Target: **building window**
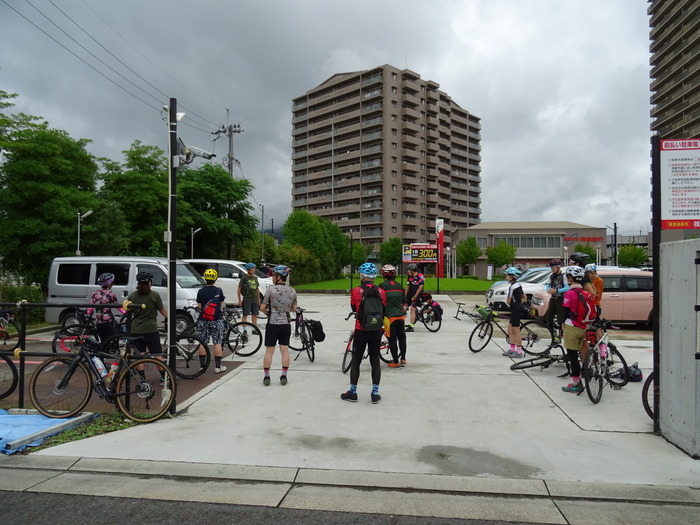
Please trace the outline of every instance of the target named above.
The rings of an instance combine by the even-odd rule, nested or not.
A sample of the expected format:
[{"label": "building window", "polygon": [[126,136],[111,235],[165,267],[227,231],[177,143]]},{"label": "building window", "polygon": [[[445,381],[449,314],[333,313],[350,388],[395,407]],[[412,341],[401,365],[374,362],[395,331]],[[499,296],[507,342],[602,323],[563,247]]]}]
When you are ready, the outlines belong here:
[{"label": "building window", "polygon": [[397,162],[397,157],[392,157],[392,163],[396,164]]},{"label": "building window", "polygon": [[398,187],[397,189],[397,185],[391,184],[393,185],[391,187],[392,191],[397,191]]},{"label": "building window", "polygon": [[392,218],[394,219],[398,218],[398,214],[396,212],[392,212],[391,215]]},{"label": "building window", "polygon": [[398,203],[397,199],[391,199],[391,201],[392,205],[396,206]]},{"label": "building window", "polygon": [[391,90],[392,94],[398,94],[398,91],[396,87],[392,87]]},{"label": "building window", "polygon": [[397,143],[392,143],[392,145],[391,145],[393,150],[397,150]]},{"label": "building window", "polygon": [[396,178],[398,174],[396,170],[392,170],[391,173],[393,178]]},{"label": "building window", "polygon": [[392,233],[397,233],[397,227],[393,226],[391,228]]},{"label": "building window", "polygon": [[392,129],[391,132],[392,136],[397,136],[397,131],[396,129]]}]

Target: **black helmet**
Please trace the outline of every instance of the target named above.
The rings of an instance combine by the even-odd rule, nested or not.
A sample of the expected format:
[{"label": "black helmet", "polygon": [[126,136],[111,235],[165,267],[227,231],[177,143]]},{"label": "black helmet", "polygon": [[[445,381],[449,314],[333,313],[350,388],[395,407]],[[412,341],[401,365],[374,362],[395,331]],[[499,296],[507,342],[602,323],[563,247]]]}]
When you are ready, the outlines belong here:
[{"label": "black helmet", "polygon": [[152,273],[146,272],[140,272],[136,275],[136,279],[137,283],[144,283],[152,281],[153,277]]},{"label": "black helmet", "polygon": [[417,264],[413,263],[409,263],[407,267],[407,270],[412,271],[417,271],[418,269],[418,268]]},{"label": "black helmet", "polygon": [[552,267],[556,267],[554,266],[561,267],[561,260],[559,259],[552,259],[551,261],[550,259],[549,266]]},{"label": "black helmet", "polygon": [[581,252],[574,252],[570,255],[569,259],[574,262],[581,266],[585,265],[587,262],[589,257],[588,254]]}]

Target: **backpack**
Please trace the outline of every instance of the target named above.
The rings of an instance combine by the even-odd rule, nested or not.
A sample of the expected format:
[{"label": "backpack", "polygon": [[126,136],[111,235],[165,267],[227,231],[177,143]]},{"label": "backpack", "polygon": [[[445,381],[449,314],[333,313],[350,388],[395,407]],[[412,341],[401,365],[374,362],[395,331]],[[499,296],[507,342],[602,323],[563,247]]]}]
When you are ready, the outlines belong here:
[{"label": "backpack", "polygon": [[371,286],[361,285],[362,289],[362,296],[358,313],[358,317],[360,324],[360,328],[365,331],[375,331],[383,329],[384,309],[378,286]]},{"label": "backpack", "polygon": [[221,294],[217,293],[214,297],[207,302],[203,308],[201,313],[200,318],[206,321],[212,321],[216,320],[218,313],[220,309],[220,302]]},{"label": "backpack", "polygon": [[321,322],[316,320],[307,319],[306,322],[310,329],[312,337],[315,342],[323,342],[326,336]]},{"label": "backpack", "polygon": [[579,295],[579,306],[577,312],[577,322],[585,326],[594,321],[597,317],[597,313],[595,305],[595,300],[594,296],[585,290],[578,288],[575,289]]}]

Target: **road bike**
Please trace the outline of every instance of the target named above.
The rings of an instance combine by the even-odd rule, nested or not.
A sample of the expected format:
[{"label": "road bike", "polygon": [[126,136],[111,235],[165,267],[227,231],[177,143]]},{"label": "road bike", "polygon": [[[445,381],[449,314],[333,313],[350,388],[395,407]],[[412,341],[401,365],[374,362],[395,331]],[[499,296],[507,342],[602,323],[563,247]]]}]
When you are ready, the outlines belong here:
[{"label": "road bike", "polygon": [[235,307],[225,309],[223,313],[224,325],[224,341],[229,350],[236,355],[243,357],[247,357],[256,353],[262,346],[263,339],[261,330],[255,325],[249,322],[237,321],[241,312]]},{"label": "road bike", "polygon": [[164,361],[156,358],[130,355],[130,344],[139,337],[125,335],[126,346],[122,347],[118,356],[101,350],[100,343],[89,337],[84,344],[80,345],[76,354],[54,356],[38,366],[30,378],[29,387],[30,398],[35,408],[43,415],[54,418],[66,418],[79,414],[88,403],[93,391],[102,399],[115,404],[126,417],[140,423],[155,421],[168,412],[176,396],[176,380],[174,374]]},{"label": "road bike", "polygon": [[614,327],[611,322],[604,319],[598,319],[592,323],[586,331],[586,338],[589,344],[589,349],[583,362],[582,379],[584,386],[590,400],[596,405],[602,397],[604,383],[608,384],[613,390],[618,390],[626,385],[629,380],[629,370],[626,361],[609,338],[607,330]]},{"label": "road bike", "polygon": [[[497,315],[490,307],[478,306],[474,308],[479,320],[477,326],[473,329],[468,342],[470,350],[475,353],[479,352],[485,348],[492,338],[495,325],[503,333],[506,343],[509,344],[508,331],[501,326],[500,321],[509,319],[509,315]],[[522,320],[519,328],[522,339],[522,348],[525,353],[536,356],[541,356],[546,354],[554,344],[554,335],[550,327],[541,321],[532,319]]]},{"label": "road bike", "polygon": [[[546,369],[555,364],[564,364],[566,367],[566,372],[557,376],[561,378],[566,377],[571,375],[570,366],[567,353],[561,345],[555,344],[549,348],[542,354],[536,357],[517,361],[510,366],[510,370],[522,370],[539,367],[542,370]],[[554,353],[553,350],[559,349],[559,353]]]},{"label": "road bike", "polygon": [[416,321],[422,322],[426,329],[431,332],[436,332],[440,329],[441,325],[441,315],[433,310],[425,311],[431,306],[428,304],[424,304],[416,308]]},{"label": "road bike", "polygon": [[655,372],[653,369],[648,375],[643,385],[642,392],[642,403],[646,413],[652,419],[654,419],[654,394],[659,391],[655,381]]},{"label": "road bike", "polygon": [[[343,356],[341,367],[342,373],[347,373],[351,366],[353,350],[353,341],[355,333],[355,328],[353,327],[346,342],[346,347]],[[389,342],[384,331],[382,329],[382,337],[380,347],[379,357],[383,362],[387,363],[394,362],[390,350]],[[346,321],[351,317],[355,317],[355,312],[350,312],[345,319]],[[368,355],[367,349],[366,348],[362,359],[367,359]]]},{"label": "road bike", "polygon": [[7,309],[3,310],[0,310],[0,342],[2,345],[1,351],[12,351],[18,347],[19,343],[19,336],[20,330],[14,319],[14,311]]},{"label": "road bike", "polygon": [[304,315],[305,309],[301,308],[297,308],[295,313],[294,324],[294,329],[291,335],[290,340],[289,349],[296,351],[297,354],[294,360],[296,361],[302,352],[306,351],[310,362],[313,362],[315,358],[315,342],[312,335],[311,328],[308,323],[309,320],[305,319]]}]

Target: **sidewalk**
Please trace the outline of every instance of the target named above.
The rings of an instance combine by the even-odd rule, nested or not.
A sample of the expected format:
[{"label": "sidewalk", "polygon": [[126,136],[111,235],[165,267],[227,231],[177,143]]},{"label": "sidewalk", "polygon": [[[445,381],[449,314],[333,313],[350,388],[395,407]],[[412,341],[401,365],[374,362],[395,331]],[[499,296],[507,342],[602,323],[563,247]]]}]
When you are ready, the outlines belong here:
[{"label": "sidewalk", "polygon": [[[605,390],[601,402],[594,406],[585,395],[577,396],[560,391],[566,380],[555,377],[564,369],[510,371],[511,360],[501,356],[502,339],[495,339],[480,353],[469,352],[467,340],[475,324],[466,317],[455,321],[456,304],[446,295],[435,296],[446,310],[441,331],[432,335],[421,326],[408,335],[407,368],[382,370],[381,404],[370,404],[370,364],[364,361],[358,389],[359,403],[342,402],[338,396],[348,388],[349,378],[339,369],[351,321],[342,321],[349,310],[347,296],[304,294],[299,298],[309,317],[322,320],[328,337],[317,346],[314,364],[304,354],[291,364],[288,386],[279,385],[279,353],[274,357],[271,387],[262,386],[262,350],[224,377],[178,407],[178,417],[47,449],[29,456],[0,458],[0,490],[24,490],[176,499],[184,492],[201,500],[301,508],[551,523],[605,523],[617,513],[634,523],[700,523],[700,464],[654,433],[641,404],[641,383],[632,383],[619,391]],[[645,373],[651,368],[651,341],[648,334],[624,330],[610,336],[630,364],[637,361]],[[469,308],[483,299],[479,296],[458,296]],[[143,477],[159,476],[156,486]]]}]

